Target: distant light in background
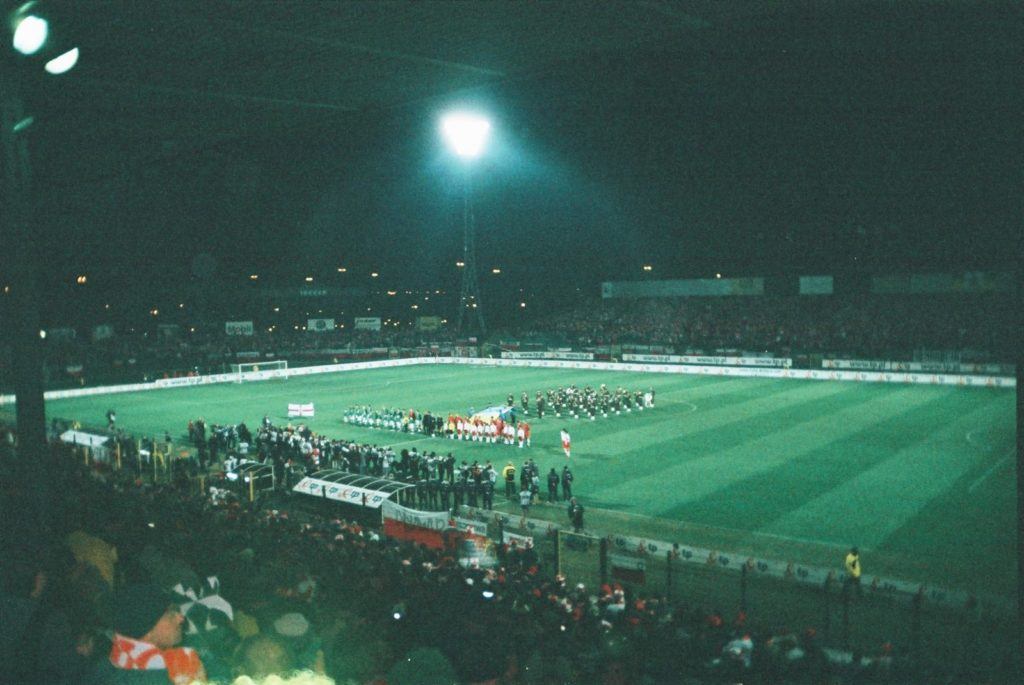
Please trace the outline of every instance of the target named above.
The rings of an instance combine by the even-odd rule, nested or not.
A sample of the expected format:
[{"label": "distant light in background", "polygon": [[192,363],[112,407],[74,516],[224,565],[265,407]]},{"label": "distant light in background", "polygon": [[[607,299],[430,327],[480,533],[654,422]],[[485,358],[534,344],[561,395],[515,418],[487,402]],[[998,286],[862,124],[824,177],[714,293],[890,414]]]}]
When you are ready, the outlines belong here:
[{"label": "distant light in background", "polygon": [[185,303],[179,303],[178,307],[180,308],[178,309],[183,309],[185,305],[183,304]]},{"label": "distant light in background", "polygon": [[641,268],[646,272],[651,272],[653,269],[652,265],[646,264]]},{"label": "distant light in background", "polygon": [[441,124],[441,132],[448,146],[460,157],[466,159],[473,159],[478,157],[482,154],[490,132],[491,124],[487,119],[477,114],[466,112],[452,112],[442,117]]},{"label": "distant light in background", "polygon": [[411,304],[411,309],[416,310],[420,307],[418,306],[420,305],[414,304],[412,306]]},{"label": "distant light in background", "polygon": [[45,63],[44,68],[47,72],[53,75],[60,75],[70,70],[76,65],[79,58],[79,49],[76,47],[52,59]]},{"label": "distant light in background", "polygon": [[499,268],[493,268],[492,271],[493,274],[499,274],[501,273],[501,269]]},{"label": "distant light in background", "polygon": [[159,310],[155,308],[151,310],[150,309],[150,314],[154,316],[156,316],[159,314]]},{"label": "distant light in background", "polygon": [[377,278],[379,275],[379,273],[377,272],[371,272],[370,276],[373,278]]},{"label": "distant light in background", "polygon": [[340,267],[336,270],[340,273],[345,273],[347,272],[347,268],[344,267]]},{"label": "distant light in background", "polygon": [[[14,32],[12,44],[16,51],[24,55],[32,55],[39,51],[46,42],[49,32],[49,25],[46,20],[38,16],[29,14],[18,20]],[[35,3],[29,3],[23,8],[29,8]]]},{"label": "distant light in background", "polygon": [[308,283],[313,282],[313,277],[311,276],[306,276],[304,280]]},{"label": "distant light in background", "polygon": [[524,302],[520,302],[520,308],[524,308],[526,307],[526,303]]},{"label": "distant light in background", "polygon": [[715,277],[717,278],[715,279],[721,279],[722,277],[721,273],[716,273]]},{"label": "distant light in background", "polygon": [[84,275],[79,275],[76,279],[76,283],[83,285],[87,283],[87,277]]},{"label": "distant light in background", "polygon": [[258,280],[258,274],[251,274],[249,277],[250,280],[254,281]]},{"label": "distant light in background", "polygon": [[41,339],[45,339],[47,334],[46,335],[46,331],[41,329],[39,332],[39,336]]}]

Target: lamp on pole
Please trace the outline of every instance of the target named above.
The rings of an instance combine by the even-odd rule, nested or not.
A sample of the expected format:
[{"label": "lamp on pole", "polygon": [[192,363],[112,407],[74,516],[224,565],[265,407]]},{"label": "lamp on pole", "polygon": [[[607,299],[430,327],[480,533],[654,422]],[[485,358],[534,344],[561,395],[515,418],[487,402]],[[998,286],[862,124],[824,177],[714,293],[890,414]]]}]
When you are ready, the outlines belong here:
[{"label": "lamp on pole", "polygon": [[[456,326],[457,332],[473,331],[483,335],[485,331],[475,258],[475,218],[472,205],[470,176],[466,168],[463,189],[463,256],[461,264],[462,272]],[[462,160],[469,162],[477,158],[483,153],[491,128],[490,122],[480,115],[466,112],[453,112],[444,116],[441,121],[441,132],[450,149]]]}]

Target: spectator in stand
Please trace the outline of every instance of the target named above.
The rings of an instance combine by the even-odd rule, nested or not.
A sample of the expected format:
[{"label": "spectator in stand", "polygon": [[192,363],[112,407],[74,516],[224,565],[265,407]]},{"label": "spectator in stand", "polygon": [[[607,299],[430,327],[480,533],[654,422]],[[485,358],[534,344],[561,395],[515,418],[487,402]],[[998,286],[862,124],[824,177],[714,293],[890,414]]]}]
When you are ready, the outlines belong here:
[{"label": "spectator in stand", "polygon": [[85,657],[91,654],[92,642],[83,630],[75,628],[67,612],[69,607],[63,605],[68,598],[54,587],[62,580],[70,561],[56,550],[31,546],[22,548],[6,548],[0,556],[1,583],[0,588],[0,662],[3,674],[1,681],[15,685],[81,682],[86,679],[87,663]]},{"label": "spectator in stand", "polygon": [[177,648],[182,640],[182,625],[185,619],[170,594],[153,585],[133,585],[114,593],[114,637],[109,659],[101,661],[97,680],[101,685],[114,684],[165,685],[169,681],[177,685],[187,685],[195,681],[205,682],[206,674],[203,665],[195,651],[189,648]]}]

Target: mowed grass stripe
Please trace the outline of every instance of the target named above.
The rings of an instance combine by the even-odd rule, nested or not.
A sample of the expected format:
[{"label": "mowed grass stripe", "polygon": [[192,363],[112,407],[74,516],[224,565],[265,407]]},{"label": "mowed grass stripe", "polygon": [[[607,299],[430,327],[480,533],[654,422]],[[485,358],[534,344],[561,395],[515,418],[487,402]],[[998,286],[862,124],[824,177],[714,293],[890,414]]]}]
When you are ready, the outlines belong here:
[{"label": "mowed grass stripe", "polygon": [[774,431],[777,426],[799,421],[812,421],[817,417],[848,406],[858,392],[857,386],[817,387],[812,385],[786,388],[783,383],[780,392],[766,397],[761,396],[708,411],[703,410],[673,419],[675,430],[659,430],[655,434],[645,431],[640,439],[633,435],[629,449],[606,453],[603,471],[611,482],[623,482],[662,471],[668,466],[695,459],[742,444],[757,436]]},{"label": "mowed grass stripe", "polygon": [[[999,445],[987,445],[980,448],[978,462],[951,487],[930,501],[879,545],[879,549],[907,559],[903,565],[927,563],[926,572],[934,577],[952,579],[951,585],[1011,596],[1016,590],[1016,478],[1012,461],[1013,449],[1001,441]],[[1004,398],[995,402],[987,416],[993,429],[1013,424],[1015,406]],[[1001,463],[1000,467],[974,489],[970,489],[980,474]],[[977,443],[967,443],[976,449]],[[1009,456],[1010,463],[1003,462]]]},{"label": "mowed grass stripe", "polygon": [[890,453],[886,458],[803,506],[761,528],[767,533],[797,535],[812,529],[822,536],[835,540],[856,540],[867,546],[879,546],[885,539],[926,506],[928,502],[947,490],[979,461],[979,454],[962,440],[965,432],[990,418],[994,400],[989,399],[970,411],[954,402],[947,403],[932,431],[926,431],[903,448]]},{"label": "mowed grass stripe", "polygon": [[[833,441],[838,437],[854,433],[886,416],[903,414],[931,399],[931,394],[920,392],[918,388],[902,388],[893,392],[880,395],[873,402],[853,404],[825,416],[782,427],[769,433],[752,437],[743,443],[624,482],[620,486],[603,488],[596,493],[599,499],[607,499],[619,491],[633,494],[646,510],[655,514],[670,510],[679,504],[696,501],[736,481],[771,470]],[[672,488],[663,487],[667,483],[675,484]]]},{"label": "mowed grass stripe", "polygon": [[[662,514],[667,517],[697,521],[710,525],[748,529],[759,528],[791,511],[797,510],[889,456],[892,451],[877,444],[876,437],[882,433],[899,435],[900,447],[907,447],[915,443],[936,426],[936,416],[949,409],[950,393],[934,395],[922,404],[900,415],[885,416],[878,422],[807,452],[798,458],[783,463],[771,470],[736,481],[696,501],[676,507]],[[843,409],[842,402],[849,406],[852,397],[844,395],[815,408],[818,417]],[[800,536],[790,532],[790,536],[831,541],[819,531],[804,530]],[[778,425],[790,425],[794,420],[788,417]]]},{"label": "mowed grass stripe", "polygon": [[[768,398],[794,391],[794,386],[777,383],[760,385],[722,384],[711,387],[690,387],[659,395],[654,409],[636,410],[599,417],[593,421],[585,418],[579,420],[556,416],[553,420],[566,427],[576,436],[589,441],[595,441],[608,447],[618,447],[615,441],[619,439],[624,444],[635,444],[638,435],[650,434],[664,436],[666,427],[689,425],[700,419],[692,414],[697,411],[701,416],[706,416],[715,409],[741,406],[745,402]],[[670,399],[661,396],[669,395]]]}]

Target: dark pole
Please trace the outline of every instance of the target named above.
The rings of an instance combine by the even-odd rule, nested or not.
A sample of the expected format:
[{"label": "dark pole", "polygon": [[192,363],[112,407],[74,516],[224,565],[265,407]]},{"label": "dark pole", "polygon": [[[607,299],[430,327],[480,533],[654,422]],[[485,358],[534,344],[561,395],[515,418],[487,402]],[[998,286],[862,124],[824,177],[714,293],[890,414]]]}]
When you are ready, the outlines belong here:
[{"label": "dark pole", "polygon": [[[21,99],[18,74],[8,64],[0,63],[0,134],[2,141],[3,210],[0,214],[0,232],[4,244],[9,246],[12,307],[13,313],[12,342],[18,447],[17,451],[19,466],[25,474],[41,474],[48,456],[46,444],[46,423],[44,402],[42,343],[36,287],[39,235],[33,235],[30,224],[31,178],[26,137],[33,120],[26,116]],[[47,496],[33,506],[41,521],[49,509]],[[48,489],[43,478],[32,478],[37,496],[45,496]]]},{"label": "dark pole", "polygon": [[748,571],[748,566],[745,562],[741,568],[740,591],[740,610],[745,613],[747,610],[747,593]]},{"label": "dark pole", "polygon": [[831,638],[831,593],[832,577],[830,573],[824,582],[823,587],[824,611],[824,635],[826,642]]},{"label": "dark pole", "polygon": [[1024,442],[1021,437],[1024,433],[1024,346],[1020,342],[1024,333],[1024,234],[1018,231],[1017,251],[1015,265],[1014,291],[1015,333],[1010,336],[1016,343],[1015,365],[1016,389],[1016,432],[1017,466],[1016,471],[1018,520],[1017,524],[1018,580],[1017,596],[1018,602],[1017,638],[1018,642],[1016,669],[1024,672],[1024,631]]},{"label": "dark pole", "polygon": [[[468,169],[465,173],[463,193],[463,262],[458,314],[456,321],[456,330],[461,333],[475,332],[482,336],[486,334],[482,310],[476,262],[475,233],[475,218],[472,206],[472,190]],[[467,309],[471,310],[467,323]]]},{"label": "dark pole", "polygon": [[850,583],[844,582],[842,590],[842,643],[845,649],[849,647],[850,613]]},{"label": "dark pole", "polygon": [[666,596],[670,602],[672,599],[672,584],[674,549],[667,552],[666,567]]}]

